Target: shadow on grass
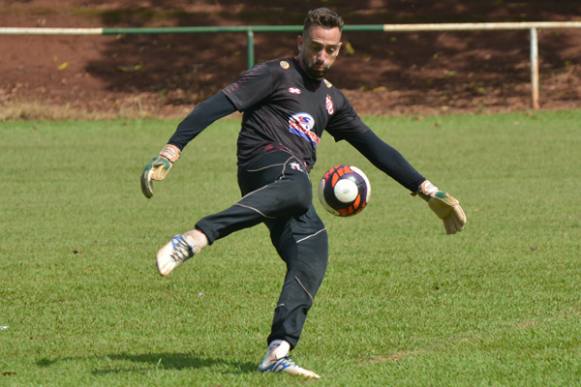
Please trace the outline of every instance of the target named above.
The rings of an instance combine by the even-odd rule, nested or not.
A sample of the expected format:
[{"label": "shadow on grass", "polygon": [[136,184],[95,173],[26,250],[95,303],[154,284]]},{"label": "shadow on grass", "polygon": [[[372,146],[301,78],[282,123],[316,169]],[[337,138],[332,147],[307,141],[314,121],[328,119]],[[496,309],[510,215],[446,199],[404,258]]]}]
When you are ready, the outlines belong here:
[{"label": "shadow on grass", "polygon": [[[91,372],[95,375],[103,375],[127,372],[147,372],[153,369],[167,369],[172,370],[193,369],[228,366],[228,369],[222,373],[235,374],[242,374],[256,371],[256,364],[251,362],[233,361],[221,359],[199,357],[194,354],[186,353],[158,353],[132,354],[123,353],[89,357],[66,357],[50,359],[46,358],[41,359],[36,362],[38,366],[44,367],[48,367],[60,362],[86,360],[94,359],[98,360],[107,361],[109,365],[100,369],[95,369]],[[125,362],[130,361],[136,363],[147,365],[147,366],[137,368],[116,366],[115,361]]]}]

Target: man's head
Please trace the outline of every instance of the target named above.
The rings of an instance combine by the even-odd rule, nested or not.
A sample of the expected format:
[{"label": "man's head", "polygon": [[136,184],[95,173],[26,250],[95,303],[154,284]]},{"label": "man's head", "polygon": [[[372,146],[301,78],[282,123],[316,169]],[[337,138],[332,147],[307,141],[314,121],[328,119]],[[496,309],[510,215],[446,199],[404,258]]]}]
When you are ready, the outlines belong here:
[{"label": "man's head", "polygon": [[309,76],[315,79],[322,79],[333,64],[338,56],[341,45],[341,33],[343,25],[343,20],[339,15],[327,8],[318,8],[308,12],[304,22],[303,34],[298,37],[297,42],[299,53],[299,59],[303,67]]}]

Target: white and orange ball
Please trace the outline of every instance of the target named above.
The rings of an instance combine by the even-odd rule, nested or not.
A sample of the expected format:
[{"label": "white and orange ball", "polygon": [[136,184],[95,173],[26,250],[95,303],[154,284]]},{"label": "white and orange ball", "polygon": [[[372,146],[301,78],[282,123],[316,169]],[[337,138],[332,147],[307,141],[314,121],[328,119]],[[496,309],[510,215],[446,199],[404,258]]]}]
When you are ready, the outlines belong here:
[{"label": "white and orange ball", "polygon": [[367,177],[362,170],[354,166],[338,164],[327,171],[323,176],[319,185],[318,196],[325,209],[332,214],[343,217],[351,216],[359,213],[366,207],[371,195],[371,186]]}]

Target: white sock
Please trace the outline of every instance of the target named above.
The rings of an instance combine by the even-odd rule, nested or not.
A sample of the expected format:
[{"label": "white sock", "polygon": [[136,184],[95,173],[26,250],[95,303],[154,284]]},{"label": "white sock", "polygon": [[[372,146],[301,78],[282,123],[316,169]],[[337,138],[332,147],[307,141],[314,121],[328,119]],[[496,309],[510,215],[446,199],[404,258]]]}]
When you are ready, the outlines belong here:
[{"label": "white sock", "polygon": [[269,350],[274,358],[276,360],[280,359],[288,355],[288,354],[290,350],[290,345],[287,341],[283,340],[273,340],[269,345]]}]

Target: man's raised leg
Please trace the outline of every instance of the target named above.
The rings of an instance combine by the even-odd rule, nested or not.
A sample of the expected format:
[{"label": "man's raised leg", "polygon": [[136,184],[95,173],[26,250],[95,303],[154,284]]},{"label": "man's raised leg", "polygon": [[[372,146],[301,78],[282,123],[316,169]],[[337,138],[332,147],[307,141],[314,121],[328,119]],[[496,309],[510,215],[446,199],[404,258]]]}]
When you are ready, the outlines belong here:
[{"label": "man's raised leg", "polygon": [[177,267],[216,240],[224,237],[233,232],[262,223],[305,213],[311,204],[312,190],[308,176],[298,164],[297,159],[285,152],[271,152],[260,155],[255,163],[250,166],[248,170],[239,170],[239,180],[244,196],[236,203],[226,210],[203,218],[197,222],[194,229],[183,234],[174,236],[157,254],[157,267],[161,275],[167,276]]}]

